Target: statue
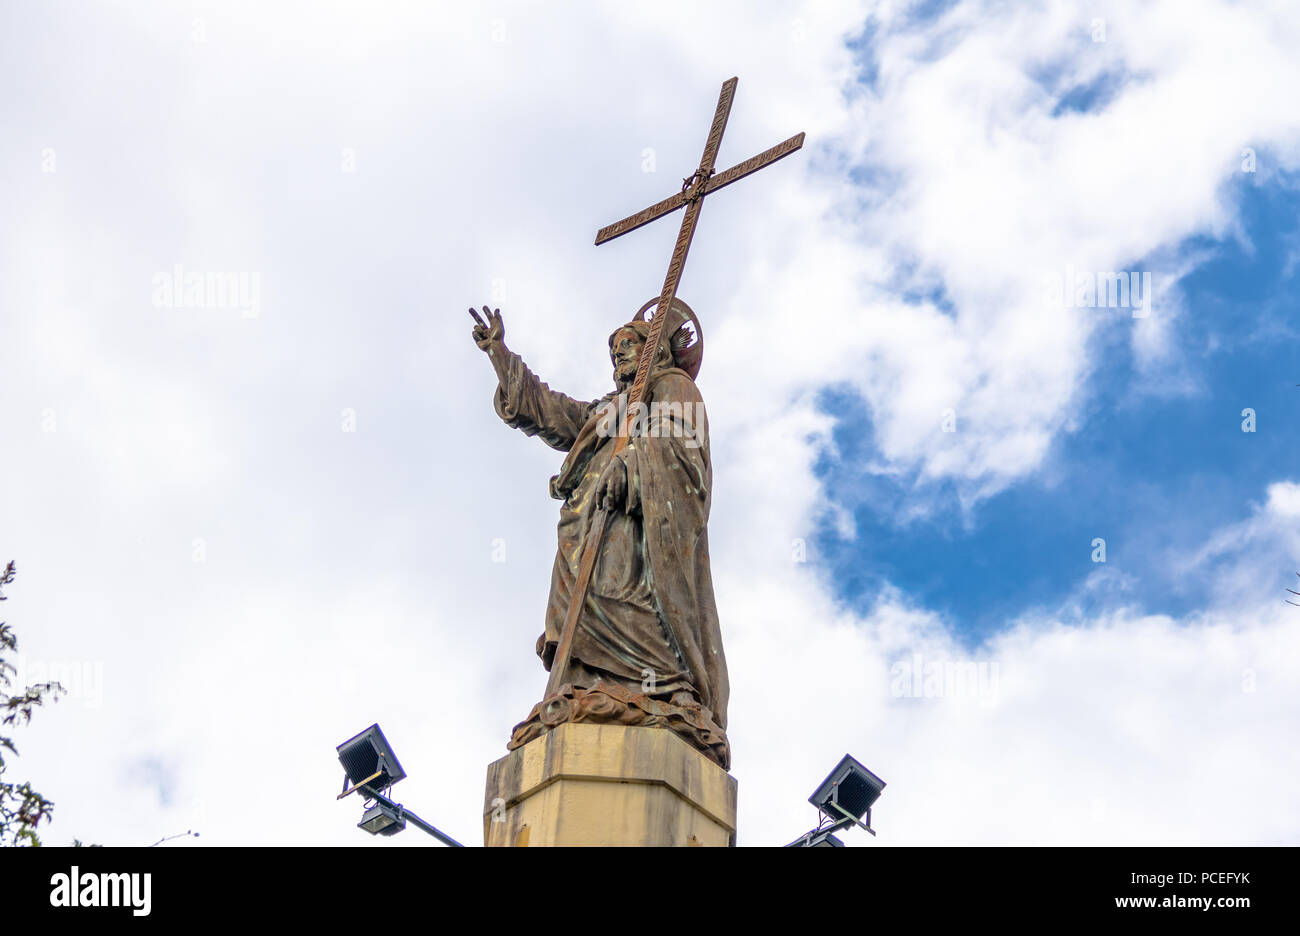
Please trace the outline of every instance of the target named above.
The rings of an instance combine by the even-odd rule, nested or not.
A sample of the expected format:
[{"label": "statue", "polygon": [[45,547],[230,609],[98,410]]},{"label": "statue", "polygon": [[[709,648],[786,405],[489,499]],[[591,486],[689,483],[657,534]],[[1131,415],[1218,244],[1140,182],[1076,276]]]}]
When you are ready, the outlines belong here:
[{"label": "statue", "polygon": [[723,83],[698,169],[682,181],[681,191],[596,233],[598,246],[683,208],[685,212],[660,294],[609,337],[615,389],[596,401],[580,402],[548,388],[506,347],[500,310],[471,311],[474,340],[488,355],[499,377],[494,406],[505,423],[568,453],[559,473],[550,480],[550,495],[562,501],[556,555],[544,629],[536,649],[550,675],[544,698],[514,730],[507,749],[517,749],[566,721],[669,728],[728,771],[731,756],[725,733],[729,687],[710,572],[707,532],[712,483],[707,422],[695,380],[702,360],[703,338],[698,318],[675,296],[705,197],[801,149],[805,140],[802,132],[718,174],[715,163],[739,79]]},{"label": "statue", "polygon": [[[593,571],[578,614],[567,668],[551,680],[560,690],[538,704],[514,730],[507,748],[513,750],[565,721],[668,727],[727,770],[731,758],[725,733],[728,679],[711,579],[707,535],[712,482],[707,421],[695,379],[702,360],[702,332],[693,311],[675,298],[646,385],[644,404],[626,402],[651,325],[642,318],[654,300],[608,338],[615,388],[597,401],[581,402],[549,388],[506,346],[500,310],[474,311],[473,339],[491,360],[499,380],[494,399],[495,412],[508,424],[568,454],[558,474],[550,480],[550,495],[561,501],[558,542],[543,633],[535,646],[545,668],[551,671],[578,577],[580,556],[598,510],[606,514]],[[620,424],[627,425],[627,447],[615,453]]]}]

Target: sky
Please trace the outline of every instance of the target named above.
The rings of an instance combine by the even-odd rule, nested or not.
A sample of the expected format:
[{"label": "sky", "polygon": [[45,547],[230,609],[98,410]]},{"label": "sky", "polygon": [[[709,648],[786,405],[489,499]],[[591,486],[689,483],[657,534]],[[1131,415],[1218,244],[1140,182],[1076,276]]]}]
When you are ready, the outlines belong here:
[{"label": "sky", "polygon": [[[588,400],[610,389],[605,337],[658,291],[678,225],[675,216],[594,248],[594,231],[673,193],[695,167],[721,82],[741,78],[717,165],[723,169],[804,130],[802,151],[707,199],[679,293],[701,317],[707,348],[698,383],[709,410],[714,477],[709,549],[733,692],[729,719],[741,845],[785,844],[816,824],[807,796],[847,751],[889,783],[874,813],[872,847],[947,843],[1297,843],[1300,609],[1285,603],[1300,566],[1300,350],[1290,301],[1300,272],[1299,9],[1287,2],[633,3],[7,3],[0,13],[0,377],[5,429],[0,471],[0,558],[19,567],[2,609],[20,639],[19,678],[59,677],[71,691],[18,732],[11,779],[28,779],[57,805],[46,843],[146,844],[188,829],[201,835],[168,844],[423,846],[416,832],[374,841],[355,827],[359,804],[340,801],[336,744],[378,721],[409,774],[393,796],[462,842],[480,843],[485,770],[545,688],[533,645],[543,623],[558,509],[546,489],[563,456],[501,424],[490,405],[496,377],[470,337],[469,305],[501,308],[508,342],[552,386]],[[231,291],[198,298],[170,286],[191,273],[230,274]]]}]

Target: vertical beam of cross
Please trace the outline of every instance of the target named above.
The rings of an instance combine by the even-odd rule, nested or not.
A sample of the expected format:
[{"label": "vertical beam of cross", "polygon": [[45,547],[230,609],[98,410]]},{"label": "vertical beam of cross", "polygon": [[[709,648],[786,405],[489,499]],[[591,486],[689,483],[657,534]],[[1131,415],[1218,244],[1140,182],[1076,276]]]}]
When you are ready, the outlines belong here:
[{"label": "vertical beam of cross", "polygon": [[[704,200],[703,184],[713,175],[716,158],[731,109],[738,78],[734,76],[723,84],[699,166],[694,175],[684,181],[684,191],[698,190],[698,194],[690,197],[670,260],[657,308],[651,321],[650,332],[642,349],[635,379],[629,394],[629,410],[643,399],[650,369],[656,356],[667,318],[666,313],[675,297]],[[626,432],[620,431],[616,444],[616,453],[626,446],[627,440]]]},{"label": "vertical beam of cross", "polygon": [[[766,166],[801,148],[805,138],[803,132],[715,176],[715,162],[731,109],[738,78],[734,77],[723,83],[698,170],[684,180],[679,193],[598,232],[595,243],[599,245],[646,224],[681,207],[686,208],[656,309],[650,323],[650,329],[639,358],[636,375],[628,396],[627,412],[644,400],[650,371],[657,354],[668,315],[679,284],[705,196]],[[547,700],[561,689],[570,660],[573,641],[603,535],[607,514],[598,505],[583,545],[578,574],[571,594],[567,613],[550,671],[546,694]],[[613,454],[621,452],[628,444],[627,427],[621,420]]]}]

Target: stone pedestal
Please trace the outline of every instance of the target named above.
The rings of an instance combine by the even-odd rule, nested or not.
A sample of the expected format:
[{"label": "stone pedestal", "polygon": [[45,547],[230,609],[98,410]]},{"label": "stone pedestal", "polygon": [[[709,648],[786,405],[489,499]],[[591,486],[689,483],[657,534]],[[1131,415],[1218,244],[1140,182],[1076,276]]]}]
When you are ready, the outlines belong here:
[{"label": "stone pedestal", "polygon": [[737,781],[669,729],[566,722],[488,766],[484,810],[484,842],[486,846],[727,846],[735,844]]}]

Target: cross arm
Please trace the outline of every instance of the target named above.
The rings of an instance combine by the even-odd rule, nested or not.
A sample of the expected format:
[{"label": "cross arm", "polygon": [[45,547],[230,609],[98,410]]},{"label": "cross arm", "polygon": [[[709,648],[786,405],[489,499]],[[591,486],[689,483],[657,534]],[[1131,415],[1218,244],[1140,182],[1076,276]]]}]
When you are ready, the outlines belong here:
[{"label": "cross arm", "polygon": [[[718,190],[800,149],[806,136],[802,132],[781,143],[722,172],[712,176],[702,185],[701,194],[707,194]],[[599,245],[634,230],[682,207],[691,200],[692,192],[687,189],[618,222],[601,229],[596,236],[595,244]]]},{"label": "cross arm", "polygon": [[601,229],[596,236],[595,244],[598,245],[636,229],[680,208],[688,201],[688,192],[682,191],[658,203],[616,223]]},{"label": "cross arm", "polygon": [[804,143],[805,133],[800,133],[775,146],[728,169],[709,178],[703,187],[704,195],[716,191],[800,149]]}]

